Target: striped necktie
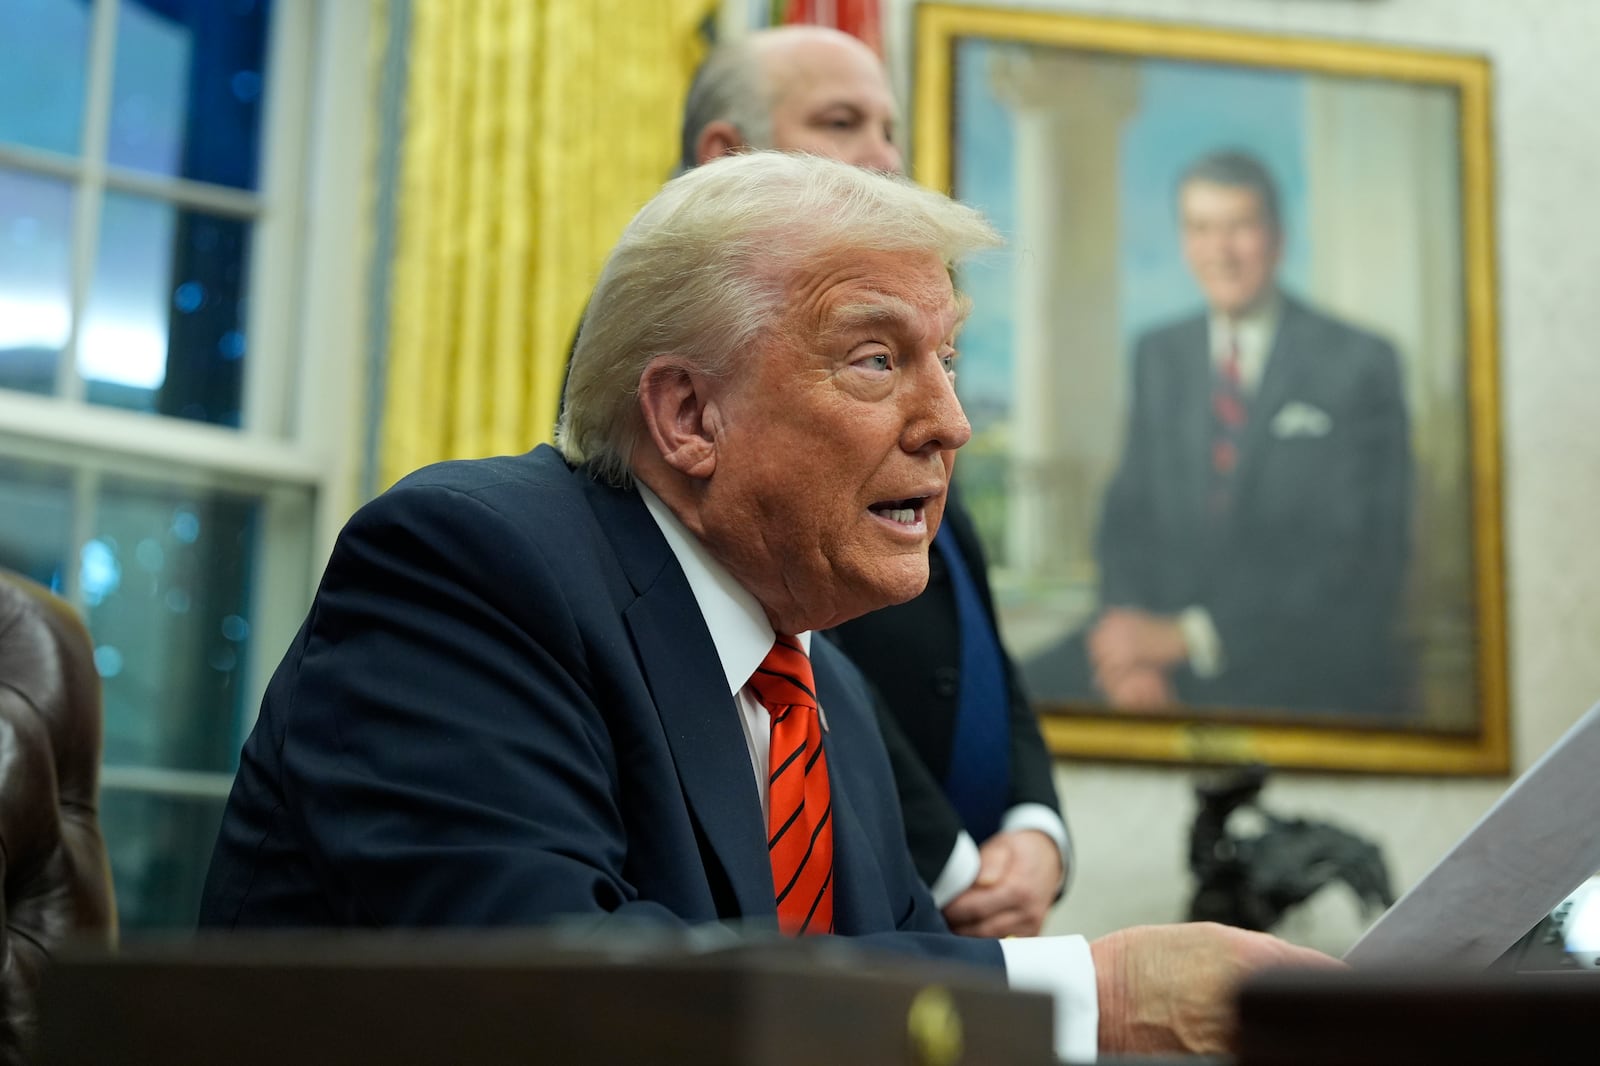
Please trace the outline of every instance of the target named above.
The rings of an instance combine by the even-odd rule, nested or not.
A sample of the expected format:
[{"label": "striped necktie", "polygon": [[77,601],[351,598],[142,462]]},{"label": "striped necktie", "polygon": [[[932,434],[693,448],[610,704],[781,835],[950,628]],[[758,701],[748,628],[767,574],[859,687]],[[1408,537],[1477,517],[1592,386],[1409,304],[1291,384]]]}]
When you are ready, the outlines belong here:
[{"label": "striped necktie", "polygon": [[770,715],[771,724],[768,788],[768,843],[780,929],[790,936],[833,932],[833,843],[830,790],[811,663],[795,637],[781,634],[748,684]]},{"label": "striped necktie", "polygon": [[1211,505],[1213,518],[1225,518],[1231,511],[1234,478],[1247,420],[1247,407],[1242,382],[1237,331],[1230,327],[1222,356],[1214,375],[1212,400],[1213,418]]}]

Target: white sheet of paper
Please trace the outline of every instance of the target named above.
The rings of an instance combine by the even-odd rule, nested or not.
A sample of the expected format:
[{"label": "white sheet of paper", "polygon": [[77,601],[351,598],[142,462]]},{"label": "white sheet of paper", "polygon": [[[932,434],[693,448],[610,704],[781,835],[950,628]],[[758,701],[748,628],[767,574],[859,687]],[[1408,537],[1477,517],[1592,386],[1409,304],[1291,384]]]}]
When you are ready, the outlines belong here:
[{"label": "white sheet of paper", "polygon": [[1477,824],[1411,889],[1384,914],[1344,956],[1354,966],[1411,966],[1481,968],[1490,965],[1589,877],[1600,870],[1600,707],[1598,703],[1505,792]]}]

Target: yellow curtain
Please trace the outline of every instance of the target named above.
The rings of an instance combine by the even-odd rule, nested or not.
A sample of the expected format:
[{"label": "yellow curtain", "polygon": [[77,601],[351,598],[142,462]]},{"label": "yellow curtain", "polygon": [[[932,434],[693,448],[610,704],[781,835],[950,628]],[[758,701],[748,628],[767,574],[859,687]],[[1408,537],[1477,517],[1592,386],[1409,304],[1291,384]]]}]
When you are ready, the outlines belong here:
[{"label": "yellow curtain", "polygon": [[670,174],[677,158],[681,109],[690,78],[705,49],[698,30],[717,0],[413,0],[390,302],[388,355],[377,474],[380,489],[421,465],[446,458],[520,452],[551,437],[571,339],[603,260],[626,222]]}]

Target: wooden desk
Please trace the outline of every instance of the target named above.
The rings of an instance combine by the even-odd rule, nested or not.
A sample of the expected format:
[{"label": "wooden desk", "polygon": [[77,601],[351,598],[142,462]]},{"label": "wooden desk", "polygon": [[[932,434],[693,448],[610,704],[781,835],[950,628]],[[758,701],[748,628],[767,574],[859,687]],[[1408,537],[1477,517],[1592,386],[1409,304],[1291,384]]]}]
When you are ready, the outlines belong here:
[{"label": "wooden desk", "polygon": [[855,950],[846,943],[781,942],[706,952],[667,942],[594,948],[523,934],[494,933],[481,936],[379,935],[214,939],[63,953],[47,974],[41,998],[39,1066],[111,1066],[158,1063],[168,1066],[423,1066],[551,1063],[752,1064],[775,1066],[990,1063],[1042,1066],[1052,1063],[1050,1001],[1042,995],[1015,993],[982,971],[916,965]]}]

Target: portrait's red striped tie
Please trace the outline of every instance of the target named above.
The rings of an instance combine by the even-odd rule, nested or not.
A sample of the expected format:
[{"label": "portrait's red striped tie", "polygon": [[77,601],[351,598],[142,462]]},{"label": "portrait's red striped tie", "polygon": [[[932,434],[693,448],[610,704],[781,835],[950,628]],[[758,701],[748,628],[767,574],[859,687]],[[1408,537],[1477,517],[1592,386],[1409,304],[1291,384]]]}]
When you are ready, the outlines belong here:
[{"label": "portrait's red striped tie", "polygon": [[1225,516],[1230,510],[1234,477],[1247,419],[1247,404],[1243,388],[1237,337],[1231,330],[1214,375],[1212,403],[1213,417],[1211,505],[1213,518]]},{"label": "portrait's red striped tie", "polygon": [[812,669],[808,658],[795,637],[782,634],[748,683],[771,717],[768,789],[768,843],[780,929],[791,936],[833,932],[833,842],[830,792]]}]

